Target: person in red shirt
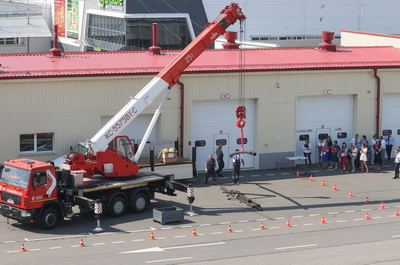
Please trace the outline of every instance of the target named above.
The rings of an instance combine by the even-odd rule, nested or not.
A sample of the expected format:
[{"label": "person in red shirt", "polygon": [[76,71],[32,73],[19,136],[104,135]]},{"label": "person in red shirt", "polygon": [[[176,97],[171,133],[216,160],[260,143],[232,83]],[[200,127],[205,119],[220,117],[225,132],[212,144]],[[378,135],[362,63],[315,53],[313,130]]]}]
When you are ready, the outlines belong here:
[{"label": "person in red shirt", "polygon": [[342,144],[342,146],[339,152],[340,158],[340,168],[341,172],[345,171],[348,172],[348,163],[347,159],[348,151],[347,145],[344,141]]}]

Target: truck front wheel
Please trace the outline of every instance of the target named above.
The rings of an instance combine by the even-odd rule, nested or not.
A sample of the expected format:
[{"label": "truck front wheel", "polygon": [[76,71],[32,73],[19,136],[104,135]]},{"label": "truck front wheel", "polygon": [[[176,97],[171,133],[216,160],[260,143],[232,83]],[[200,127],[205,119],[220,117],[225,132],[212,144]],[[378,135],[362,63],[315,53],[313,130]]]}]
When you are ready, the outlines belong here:
[{"label": "truck front wheel", "polygon": [[140,213],[144,212],[147,208],[149,204],[149,199],[147,195],[145,193],[141,192],[132,197],[131,204],[131,208],[134,213]]},{"label": "truck front wheel", "polygon": [[53,208],[47,208],[43,213],[41,217],[41,221],[40,222],[42,227],[46,229],[50,229],[54,228],[57,224],[59,220],[58,219],[58,212]]},{"label": "truck front wheel", "polygon": [[126,213],[127,207],[127,203],[125,199],[121,196],[118,196],[114,198],[110,204],[108,213],[113,217],[118,217],[122,216]]}]

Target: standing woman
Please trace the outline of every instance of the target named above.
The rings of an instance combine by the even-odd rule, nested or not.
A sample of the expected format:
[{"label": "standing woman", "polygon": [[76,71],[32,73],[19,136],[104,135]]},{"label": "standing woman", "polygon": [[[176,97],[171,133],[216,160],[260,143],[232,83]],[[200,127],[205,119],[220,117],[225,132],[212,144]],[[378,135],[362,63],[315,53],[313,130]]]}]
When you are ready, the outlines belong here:
[{"label": "standing woman", "polygon": [[347,145],[344,141],[340,150],[340,166],[341,172],[345,171],[348,172],[348,163],[347,159],[348,151]]},{"label": "standing woman", "polygon": [[323,168],[327,168],[328,167],[329,159],[329,151],[330,151],[328,146],[326,142],[325,142],[323,147],[322,154],[322,158]]},{"label": "standing woman", "polygon": [[311,168],[312,167],[311,158],[311,148],[309,140],[307,140],[309,139],[305,140],[305,142],[303,146],[303,153],[304,157],[306,157],[305,161],[306,167],[307,169],[307,159],[309,163],[309,167]]},{"label": "standing woman", "polygon": [[365,173],[368,173],[367,156],[367,151],[368,151],[366,143],[365,142],[361,145],[360,154],[360,160],[362,168],[362,171],[363,173],[365,168]]},{"label": "standing woman", "polygon": [[382,154],[381,156],[382,150],[382,146],[380,141],[377,141],[376,144],[375,153],[374,162],[377,166],[376,170],[377,169],[381,169],[382,163]]},{"label": "standing woman", "polygon": [[331,149],[331,157],[332,167],[334,164],[335,168],[336,170],[339,162],[339,152],[340,148],[339,145],[338,145],[336,140],[335,140],[333,145]]},{"label": "standing woman", "polygon": [[[330,136],[327,137],[327,141],[326,143],[329,149],[328,158],[330,162],[331,160],[331,155],[332,149],[331,151],[333,144],[332,140]],[[329,168],[333,168],[333,163],[331,163],[331,166],[330,164]]]},{"label": "standing woman", "polygon": [[318,162],[318,166],[321,167],[322,167],[322,160],[323,148],[324,144],[323,139],[320,139],[318,144],[317,146]]},{"label": "standing woman", "polygon": [[355,144],[352,144],[351,147],[351,158],[352,172],[356,172],[355,162],[357,157],[358,151],[358,149]]}]

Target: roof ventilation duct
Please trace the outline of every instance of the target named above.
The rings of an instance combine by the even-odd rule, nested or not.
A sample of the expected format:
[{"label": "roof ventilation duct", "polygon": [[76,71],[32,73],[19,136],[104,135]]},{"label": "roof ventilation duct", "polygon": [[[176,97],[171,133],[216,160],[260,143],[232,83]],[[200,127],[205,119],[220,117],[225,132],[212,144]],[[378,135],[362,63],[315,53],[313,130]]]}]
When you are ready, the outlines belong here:
[{"label": "roof ventilation duct", "polygon": [[158,23],[154,22],[152,25],[152,45],[153,46],[149,47],[149,52],[152,54],[156,55],[160,55],[161,51],[161,47],[157,46],[158,44]]},{"label": "roof ventilation duct", "polygon": [[58,49],[58,25],[54,25],[54,36],[53,43],[54,47],[51,49],[50,50],[50,54],[55,57],[60,57],[61,55],[61,51],[62,50]]},{"label": "roof ventilation duct", "polygon": [[222,44],[223,48],[226,49],[238,49],[240,45],[235,42],[238,36],[238,34],[237,32],[227,31],[224,35],[224,36],[227,41],[227,43]]},{"label": "roof ventilation duct", "polygon": [[332,44],[332,40],[334,40],[334,34],[336,33],[332,32],[331,32],[326,31],[322,32],[322,38],[324,41],[324,43],[319,44],[319,49],[322,50],[327,51],[331,51],[336,52],[336,45]]}]

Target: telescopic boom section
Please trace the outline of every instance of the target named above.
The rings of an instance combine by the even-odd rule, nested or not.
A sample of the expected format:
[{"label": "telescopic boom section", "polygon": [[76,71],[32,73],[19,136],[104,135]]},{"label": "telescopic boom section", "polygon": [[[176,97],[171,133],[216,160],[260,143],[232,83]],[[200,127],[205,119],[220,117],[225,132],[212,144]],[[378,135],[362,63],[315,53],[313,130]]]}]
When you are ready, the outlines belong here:
[{"label": "telescopic boom section", "polygon": [[168,88],[174,86],[178,81],[183,71],[221,35],[225,33],[226,28],[233,24],[238,20],[242,21],[246,18],[236,2],[224,8],[218,18],[213,22],[208,24],[202,33],[195,38],[181,53],[154,78],[133,98],[91,139],[89,143],[90,147],[94,153],[105,151],[112,140],[125,128],[148,106],[154,101],[157,96]]}]

